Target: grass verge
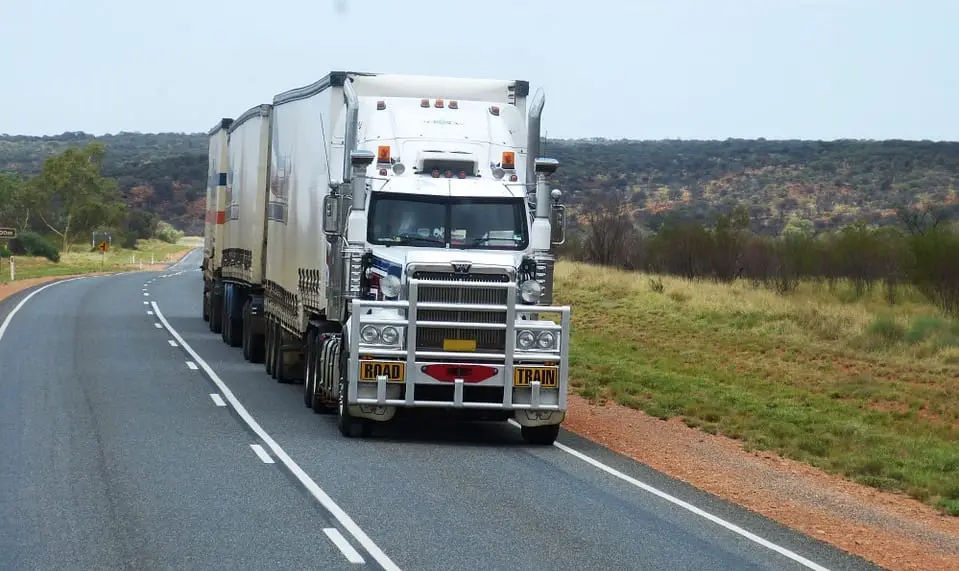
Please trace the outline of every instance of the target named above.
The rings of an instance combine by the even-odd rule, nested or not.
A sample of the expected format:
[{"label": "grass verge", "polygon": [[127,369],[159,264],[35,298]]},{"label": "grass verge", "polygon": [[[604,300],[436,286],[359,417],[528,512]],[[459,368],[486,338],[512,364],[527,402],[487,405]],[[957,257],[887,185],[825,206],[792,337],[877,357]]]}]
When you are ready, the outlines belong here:
[{"label": "grass verge", "polygon": [[[103,271],[109,272],[138,269],[141,262],[146,265],[154,261],[158,264],[167,263],[177,260],[196,245],[196,239],[184,238],[176,244],[171,244],[157,240],[139,240],[137,250],[114,248],[102,256],[102,268],[100,252],[90,252],[82,246],[75,246],[72,252],[62,254],[59,262],[55,263],[43,258],[15,256],[15,275],[17,280],[44,277],[77,275]],[[0,263],[0,283],[10,283],[9,259],[3,259]]]},{"label": "grass verge", "polygon": [[959,513],[959,326],[906,287],[898,292],[896,305],[889,305],[881,290],[857,299],[843,283],[832,289],[820,284],[804,284],[794,295],[782,296],[742,283],[727,285],[659,277],[564,262],[556,270],[557,301],[574,307],[571,374],[574,391],[591,400],[611,399],[660,418],[681,417],[690,426],[742,440],[747,448],[766,449],[880,489],[902,492],[955,516]]}]

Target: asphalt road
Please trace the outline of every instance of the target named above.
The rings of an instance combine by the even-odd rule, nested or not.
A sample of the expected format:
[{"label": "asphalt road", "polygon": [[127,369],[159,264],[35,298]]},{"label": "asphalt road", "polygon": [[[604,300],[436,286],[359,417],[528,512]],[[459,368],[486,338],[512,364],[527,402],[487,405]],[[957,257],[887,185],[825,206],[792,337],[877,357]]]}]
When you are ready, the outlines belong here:
[{"label": "asphalt road", "polygon": [[[199,256],[194,254],[168,271],[88,278],[57,284],[37,293],[14,314],[0,340],[0,569],[154,569],[158,568],[487,570],[818,569],[875,569],[868,563],[670,478],[564,431],[557,447],[526,446],[511,424],[396,424],[367,439],[344,439],[335,428],[335,416],[315,414],[303,406],[301,385],[280,385],[210,332],[200,316]],[[0,303],[0,328],[8,316],[33,289]]]}]

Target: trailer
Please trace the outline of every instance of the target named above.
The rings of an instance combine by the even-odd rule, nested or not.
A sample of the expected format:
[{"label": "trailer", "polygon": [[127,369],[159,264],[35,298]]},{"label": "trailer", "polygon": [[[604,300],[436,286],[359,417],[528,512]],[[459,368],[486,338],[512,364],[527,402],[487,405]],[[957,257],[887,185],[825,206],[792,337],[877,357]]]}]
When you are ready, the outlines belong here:
[{"label": "trailer", "polygon": [[222,326],[221,313],[211,309],[219,306],[221,293],[216,287],[220,274],[222,262],[222,235],[225,218],[224,206],[228,156],[227,133],[233,118],[222,118],[208,133],[209,146],[208,157],[208,172],[205,213],[204,254],[201,266],[203,273],[203,294],[202,313],[204,320],[208,321],[211,332],[220,332]]},{"label": "trailer", "polygon": [[[518,421],[528,442],[552,443],[566,412],[570,307],[552,305],[553,246],[564,240],[565,220],[560,191],[549,189],[548,179],[559,163],[538,156],[540,118],[545,100],[541,92],[527,104],[529,85],[524,81],[334,72],[314,84],[277,95],[259,128],[269,123],[268,151],[264,272],[259,286],[224,269],[225,296],[221,312],[231,325],[225,340],[250,339],[250,356],[262,353],[266,372],[281,383],[303,381],[304,404],[317,412],[335,412],[340,430],[346,436],[369,435],[375,422],[391,420],[398,412],[448,410],[469,418]],[[236,126],[231,130],[230,157],[243,140]],[[262,316],[262,338],[245,333]],[[234,190],[242,210],[247,193]]]},{"label": "trailer", "polygon": [[219,281],[223,294],[221,298],[222,340],[233,347],[242,347],[243,357],[252,362],[262,362],[264,345],[263,294],[266,254],[266,213],[269,178],[272,105],[261,104],[246,111],[234,120],[228,129],[228,163],[225,191],[225,220],[222,235],[222,267]]}]

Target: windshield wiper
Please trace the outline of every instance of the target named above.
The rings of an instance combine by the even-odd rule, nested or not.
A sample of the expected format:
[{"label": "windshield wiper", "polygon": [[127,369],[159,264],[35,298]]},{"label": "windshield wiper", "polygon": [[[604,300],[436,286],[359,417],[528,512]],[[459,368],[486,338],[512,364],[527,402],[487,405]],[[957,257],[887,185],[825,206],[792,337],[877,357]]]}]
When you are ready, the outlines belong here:
[{"label": "windshield wiper", "polygon": [[441,239],[430,236],[428,237],[408,235],[402,235],[397,237],[388,244],[393,245],[407,245],[416,242],[425,243],[433,245],[434,244],[445,245],[445,241]]}]

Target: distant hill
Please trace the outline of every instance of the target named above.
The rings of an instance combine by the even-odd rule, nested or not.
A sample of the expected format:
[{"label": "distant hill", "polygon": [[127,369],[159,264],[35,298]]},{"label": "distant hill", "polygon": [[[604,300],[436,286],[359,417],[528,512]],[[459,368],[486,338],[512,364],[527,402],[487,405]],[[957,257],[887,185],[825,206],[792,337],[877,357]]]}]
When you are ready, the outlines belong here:
[{"label": "distant hill", "polygon": [[[927,204],[944,207],[955,216],[959,214],[959,142],[897,141],[801,141],[797,140],[643,141],[589,139],[585,140],[547,140],[544,152],[562,162],[553,186],[561,188],[576,213],[588,212],[601,202],[615,199],[627,202],[637,222],[655,230],[671,217],[705,221],[742,203],[749,207],[754,231],[777,232],[793,213],[812,221],[817,228],[832,228],[862,219],[879,224],[895,222],[895,206]],[[124,133],[99,137],[70,131],[61,135],[40,137],[0,135],[0,169],[28,175],[38,172],[45,157],[71,146],[98,139],[108,146],[104,174],[116,178],[128,203],[155,213],[190,234],[201,233],[206,179],[206,135],[166,133],[154,134]]]}]

